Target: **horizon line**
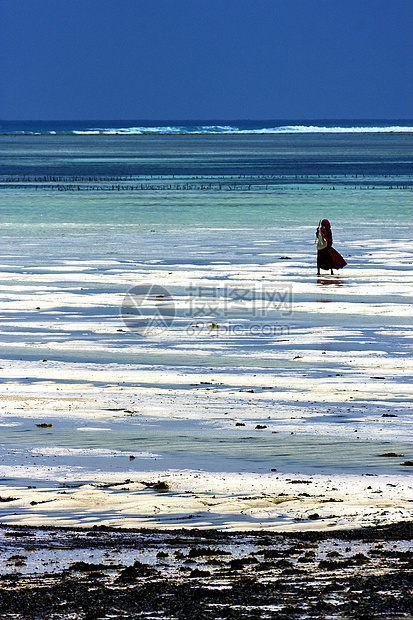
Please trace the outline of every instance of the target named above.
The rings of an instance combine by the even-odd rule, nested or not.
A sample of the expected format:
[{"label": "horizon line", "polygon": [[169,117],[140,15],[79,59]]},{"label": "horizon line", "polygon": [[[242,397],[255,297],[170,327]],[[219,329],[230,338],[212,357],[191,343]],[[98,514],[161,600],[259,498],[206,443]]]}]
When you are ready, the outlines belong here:
[{"label": "horizon line", "polygon": [[219,122],[265,122],[308,121],[312,122],[319,121],[367,121],[371,122],[376,121],[408,121],[413,122],[413,118],[402,118],[396,117],[386,118],[342,117],[320,118],[227,118],[218,118],[213,118],[155,118],[151,119],[147,118],[66,118],[62,119],[50,118],[8,119],[0,119],[0,122],[55,122],[94,122],[98,121],[107,122],[112,121],[121,122],[134,121],[155,123],[156,122],[185,122],[187,123],[221,121]]}]

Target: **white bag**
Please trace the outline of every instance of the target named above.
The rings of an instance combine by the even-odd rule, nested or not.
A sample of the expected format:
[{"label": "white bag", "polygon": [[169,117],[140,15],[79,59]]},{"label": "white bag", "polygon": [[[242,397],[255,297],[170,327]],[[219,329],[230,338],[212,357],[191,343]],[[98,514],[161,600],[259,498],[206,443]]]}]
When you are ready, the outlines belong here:
[{"label": "white bag", "polygon": [[317,250],[321,250],[327,247],[327,242],[326,240],[321,233],[322,232],[318,232],[317,239]]}]

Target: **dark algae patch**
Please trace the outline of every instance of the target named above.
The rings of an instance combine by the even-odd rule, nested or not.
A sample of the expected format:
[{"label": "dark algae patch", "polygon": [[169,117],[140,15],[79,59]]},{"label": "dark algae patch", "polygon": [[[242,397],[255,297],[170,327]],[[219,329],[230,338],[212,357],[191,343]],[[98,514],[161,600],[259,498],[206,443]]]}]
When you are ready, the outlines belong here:
[{"label": "dark algae patch", "polygon": [[399,454],[392,452],[387,452],[389,453],[385,453],[377,455],[379,457],[386,457],[390,458],[399,457],[399,458],[404,456],[403,454]]},{"label": "dark algae patch", "polygon": [[[162,620],[272,619],[277,620],[306,619],[411,620],[413,607],[412,546],[413,522],[348,531],[280,533],[266,531],[229,533],[210,530],[123,530],[97,527],[89,530],[27,527],[0,527],[2,554],[8,559],[0,579],[0,619],[5,620],[72,620],[152,618]],[[53,544],[53,549],[68,548],[73,558],[82,550],[91,561],[70,561],[38,573],[16,566],[25,548],[25,561],[29,562],[31,553],[38,555]],[[9,531],[14,534],[20,531],[24,536],[5,536]],[[98,562],[98,554],[107,559]],[[30,537],[30,548],[25,540]]]}]

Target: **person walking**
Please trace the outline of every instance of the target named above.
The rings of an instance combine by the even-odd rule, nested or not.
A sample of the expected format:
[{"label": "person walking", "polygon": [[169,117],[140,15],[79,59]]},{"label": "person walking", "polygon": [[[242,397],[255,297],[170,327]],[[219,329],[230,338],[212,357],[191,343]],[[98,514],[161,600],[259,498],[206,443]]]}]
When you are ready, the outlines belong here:
[{"label": "person walking", "polygon": [[317,275],[320,275],[320,269],[326,270],[330,270],[333,276],[333,269],[341,269],[347,264],[343,257],[332,247],[333,240],[330,222],[326,219],[320,220],[320,221],[316,231],[317,254]]}]

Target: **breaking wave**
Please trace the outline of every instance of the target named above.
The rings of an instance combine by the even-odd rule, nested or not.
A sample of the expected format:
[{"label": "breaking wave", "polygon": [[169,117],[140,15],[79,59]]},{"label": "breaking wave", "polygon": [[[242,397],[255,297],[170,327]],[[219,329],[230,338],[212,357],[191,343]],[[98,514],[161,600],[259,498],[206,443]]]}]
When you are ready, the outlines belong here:
[{"label": "breaking wave", "polygon": [[207,125],[203,126],[159,126],[155,127],[147,126],[116,128],[96,128],[84,130],[74,130],[72,133],[79,135],[96,135],[100,134],[105,135],[146,135],[150,134],[165,135],[183,135],[190,134],[194,135],[201,134],[291,134],[309,133],[313,134],[338,133],[409,133],[413,132],[413,126],[400,126],[394,125],[381,127],[365,126],[355,126],[351,127],[337,126],[332,127],[313,125],[290,125],[270,127],[254,128],[244,128],[236,126],[226,125]]},{"label": "breaking wave", "polygon": [[250,134],[254,135],[267,134],[356,134],[413,133],[413,121],[409,120],[383,121],[353,121],[344,120],[340,121],[215,121],[211,122],[199,121],[92,121],[24,121],[20,122],[6,121],[0,122],[0,134],[27,135],[101,135],[228,135]]}]

